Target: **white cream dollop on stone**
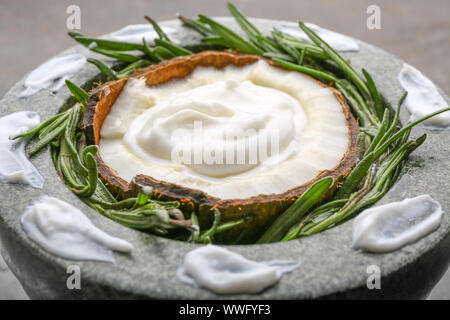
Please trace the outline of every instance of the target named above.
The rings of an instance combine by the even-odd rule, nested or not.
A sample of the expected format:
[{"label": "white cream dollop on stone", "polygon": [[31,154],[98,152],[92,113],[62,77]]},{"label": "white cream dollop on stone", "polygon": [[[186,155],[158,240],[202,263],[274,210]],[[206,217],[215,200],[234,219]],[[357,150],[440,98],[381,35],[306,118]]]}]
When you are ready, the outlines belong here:
[{"label": "white cream dollop on stone", "polygon": [[292,271],[300,266],[300,262],[284,261],[279,261],[257,262],[247,259],[243,256],[221,247],[213,245],[207,245],[191,251],[186,254],[184,258],[183,263],[177,270],[177,275],[180,280],[195,287],[200,286],[219,294],[258,293],[268,287],[277,283],[283,274]]},{"label": "white cream dollop on stone", "polygon": [[27,208],[21,218],[22,226],[29,238],[48,251],[58,256],[73,260],[89,260],[114,262],[112,250],[128,253],[134,248],[129,242],[122,239],[111,236],[96,227],[92,223],[79,209],[68,203],[53,197],[44,196],[35,203]]},{"label": "white cream dollop on stone", "polygon": [[26,111],[21,111],[4,116],[0,118],[0,182],[24,184],[29,185],[35,188],[43,188],[44,180],[36,168],[29,160],[26,155],[25,150],[26,141],[24,139],[10,140],[15,136],[28,131],[39,125],[40,121],[40,117],[36,112]]},{"label": "white cream dollop on stone", "polygon": [[[431,80],[424,76],[421,72],[410,65],[404,64],[398,76],[398,80],[403,88],[408,94],[405,101],[405,104],[414,121],[441,109],[448,108],[448,104],[439,93],[436,87]],[[422,123],[432,129],[437,129],[450,128],[450,110],[430,118]]]},{"label": "white cream dollop on stone", "polygon": [[434,231],[439,227],[442,217],[442,209],[440,204],[428,195],[422,195],[412,198],[408,198],[402,201],[394,202],[384,205],[367,209],[357,216],[353,222],[353,247],[372,252],[388,252],[396,250],[406,245],[414,242]]},{"label": "white cream dollop on stone", "polygon": [[19,95],[20,98],[28,97],[44,89],[48,89],[53,92],[58,91],[61,87],[65,85],[65,80],[69,79],[79,73],[85,65],[87,61],[86,57],[80,54],[71,54],[64,56],[54,58],[46,62],[30,73],[25,80],[24,85],[25,89]]}]

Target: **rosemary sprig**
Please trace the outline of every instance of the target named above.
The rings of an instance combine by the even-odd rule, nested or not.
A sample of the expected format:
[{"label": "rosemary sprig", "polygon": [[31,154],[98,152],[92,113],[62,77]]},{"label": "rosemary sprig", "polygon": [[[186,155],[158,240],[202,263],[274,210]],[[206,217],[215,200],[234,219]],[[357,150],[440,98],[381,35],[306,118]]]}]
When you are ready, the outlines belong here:
[{"label": "rosemary sprig", "polygon": [[357,100],[351,94],[347,88],[347,86],[345,86],[341,80],[337,81],[336,81],[335,85],[336,87],[342,94],[351,108],[353,112],[358,118],[360,125],[364,128],[369,128],[369,130],[374,129],[370,127],[370,120],[368,116],[364,110],[361,107]]},{"label": "rosemary sprig", "polygon": [[140,59],[135,62],[130,64],[116,73],[117,78],[120,79],[126,78],[128,77],[135,72],[136,72],[137,69],[146,67],[153,64],[153,62],[149,60],[145,59]]},{"label": "rosemary sprig", "polygon": [[[137,50],[142,51],[142,45],[140,44],[131,43],[120,41],[109,40],[98,38],[92,38],[86,37],[80,34],[78,34],[73,37],[75,41],[79,43],[88,48],[94,44],[97,45],[94,47],[115,51],[132,51]],[[69,31],[69,35],[71,34]]]},{"label": "rosemary sprig", "polygon": [[312,76],[318,79],[325,81],[331,82],[335,82],[338,80],[333,75],[311,68],[303,66],[275,58],[272,58],[273,61],[277,63],[281,66],[287,69],[303,72],[304,73]]},{"label": "rosemary sprig", "polygon": [[155,45],[160,46],[168,50],[177,56],[182,56],[191,55],[193,52],[180,46],[173,44],[172,42],[161,39],[154,39]]},{"label": "rosemary sprig", "polygon": [[276,59],[287,62],[295,62],[292,58],[292,57],[287,54],[283,53],[265,52],[262,56],[273,60],[273,59],[277,58]]},{"label": "rosemary sprig", "polygon": [[277,40],[277,42],[281,42],[294,48],[300,51],[305,50],[307,51],[307,55],[317,59],[324,60],[329,58],[322,49],[313,43],[310,43],[292,36],[284,33],[278,30],[275,30],[271,33],[273,38]]},{"label": "rosemary sprig", "polygon": [[217,208],[213,209],[214,213],[214,218],[212,226],[208,229],[202,232],[200,231],[197,217],[196,217],[195,213],[192,213],[191,218],[195,227],[192,231],[191,237],[189,238],[191,242],[202,243],[212,243],[214,239],[215,235],[243,224],[252,220],[254,218],[251,216],[249,216],[233,221],[221,223],[221,212]]},{"label": "rosemary sprig", "polygon": [[152,24],[153,28],[154,28],[158,35],[161,40],[165,40],[167,42],[171,42],[170,38],[165,33],[159,25],[154,20],[147,16],[143,17],[150,23]]},{"label": "rosemary sprig", "polygon": [[370,92],[373,99],[374,108],[379,119],[380,118],[381,119],[383,115],[383,109],[384,109],[382,96],[381,95],[376,86],[375,83],[369,73],[364,69],[362,69],[362,72],[366,80],[367,86]]},{"label": "rosemary sprig", "polygon": [[303,228],[307,223],[314,222],[318,219],[322,219],[329,216],[340,209],[349,199],[339,199],[341,200],[336,200],[324,203],[324,204],[318,207],[302,218],[299,223],[298,223],[293,227],[290,230],[280,241],[287,241],[292,240],[298,237],[300,233]]},{"label": "rosemary sprig", "polygon": [[[77,104],[75,107],[59,114],[45,121],[37,127],[29,131],[16,136],[12,139],[22,138],[26,138],[30,139],[28,146],[28,155],[32,156],[52,142],[59,140],[65,131],[72,119],[74,110],[81,109],[81,105]],[[84,89],[79,88],[76,92],[80,92]]]},{"label": "rosemary sprig", "polygon": [[[143,44],[137,44],[120,41],[108,40],[97,38],[88,38],[79,33],[69,31],[69,35],[81,44],[87,47],[92,51],[115,59],[122,62],[129,63],[124,68],[116,72],[107,64],[100,60],[92,58],[88,58],[88,62],[94,64],[104,76],[106,80],[113,80],[125,78],[134,73],[137,69],[178,56],[189,55],[193,53],[189,50],[172,42],[169,38],[154,20],[146,16],[145,18],[151,23],[160,38],[155,40],[155,47],[151,47],[143,37]],[[135,51],[137,50],[143,52],[145,56],[126,53],[128,51]],[[95,43],[95,47],[91,45]]]},{"label": "rosemary sprig", "polygon": [[346,179],[344,183],[341,188],[339,188],[336,194],[335,199],[340,199],[348,197],[360,184],[363,179],[365,178],[367,173],[374,162],[375,158],[373,152],[371,152],[361,160],[351,172],[349,176]]},{"label": "rosemary sprig", "polygon": [[108,80],[117,80],[118,78],[118,76],[116,72],[105,63],[97,59],[92,58],[88,58],[87,61],[92,64],[94,64],[105,77]]},{"label": "rosemary sprig", "polygon": [[89,97],[89,94],[84,90],[73,83],[69,80],[67,80],[65,81],[66,85],[72,94],[76,99],[76,100],[84,106],[86,106],[87,101]]},{"label": "rosemary sprig", "polygon": [[241,37],[232,31],[228,28],[208,17],[204,15],[200,14],[199,17],[199,21],[203,23],[208,24],[211,28],[216,33],[226,42],[229,47],[234,48],[244,53],[262,55],[263,51],[253,44],[247,40]]},{"label": "rosemary sprig", "polygon": [[281,240],[289,229],[297,223],[308,211],[314,205],[324,196],[333,184],[333,178],[329,177],[326,177],[316,182],[307,190],[284,212],[280,215],[264,233],[256,243],[267,243]]},{"label": "rosemary sprig", "polygon": [[188,239],[189,242],[194,242],[192,243],[198,242],[198,240],[200,236],[200,228],[198,219],[196,214],[194,213],[196,212],[192,212],[191,215],[191,219],[192,223],[191,228],[191,233]]},{"label": "rosemary sprig", "polygon": [[163,61],[164,59],[155,52],[155,50],[150,47],[147,42],[145,38],[143,38],[143,50],[144,52],[152,61],[159,62]]},{"label": "rosemary sprig", "polygon": [[188,18],[184,16],[180,15],[177,16],[184,25],[189,27],[195,30],[199,33],[205,37],[214,37],[218,35],[210,28],[203,24],[197,20]]},{"label": "rosemary sprig", "polygon": [[281,40],[279,36],[275,35],[274,38],[276,42],[292,59],[294,61],[300,65],[301,65],[300,60],[304,61],[303,60],[303,57],[301,60],[300,51],[296,48],[285,42]]},{"label": "rosemary sprig", "polygon": [[371,153],[379,144],[382,140],[386,133],[388,129],[389,123],[389,109],[386,108],[384,111],[383,119],[377,133],[376,134],[373,138],[371,143],[365,152],[365,154]]},{"label": "rosemary sprig", "polygon": [[245,17],[231,2],[228,2],[227,5],[230,12],[233,16],[242,29],[247,35],[252,43],[258,47],[265,52],[275,52],[281,53],[281,51],[276,43],[269,39],[263,36],[259,30],[249,21]]},{"label": "rosemary sprig", "polygon": [[357,192],[352,194],[348,202],[336,213],[328,217],[316,225],[305,231],[303,235],[310,235],[324,230],[343,221],[354,215],[366,207],[372,204],[382,197],[387,191],[392,181],[391,174],[394,170],[401,162],[405,158],[425,141],[427,135],[424,135],[415,140],[406,142],[383,164],[383,168],[379,174],[375,178],[372,187],[370,184],[371,180],[367,179],[367,184],[362,189]]},{"label": "rosemary sprig", "polygon": [[365,99],[371,99],[370,93],[368,88],[366,84],[359,76],[345,59],[344,59],[332,48],[313,31],[307,27],[306,27],[304,23],[300,21],[299,24],[300,28],[304,31],[311,40],[327,54],[329,58],[335,62],[349,77],[355,84],[362,93]]},{"label": "rosemary sprig", "polygon": [[121,52],[122,51],[117,51],[106,49],[104,49],[99,47],[95,47],[90,49],[91,51],[110,57],[120,61],[131,63],[135,62],[141,58],[138,56],[133,55]]},{"label": "rosemary sprig", "polygon": [[383,153],[392,143],[398,139],[408,130],[428,119],[429,119],[439,114],[450,111],[450,108],[445,108],[440,110],[439,110],[421,118],[413,122],[409,123],[398,131],[393,135],[385,142],[377,148],[374,152],[375,152],[375,156],[376,158],[380,157]]},{"label": "rosemary sprig", "polygon": [[159,37],[159,39],[155,39],[154,41],[156,46],[159,46],[166,49],[172,53],[176,56],[180,56],[189,55],[193,52],[185,48],[174,43],[162,29],[154,20],[147,16],[145,16],[145,19],[152,24]]},{"label": "rosemary sprig", "polygon": [[361,109],[365,116],[365,118],[367,122],[367,126],[372,127],[376,129],[380,126],[380,122],[375,113],[374,110],[370,110],[368,105],[356,89],[350,82],[345,79],[339,79],[340,82],[345,89],[358,104],[360,109]]},{"label": "rosemary sprig", "polygon": [[164,47],[160,46],[158,46],[154,48],[154,51],[157,56],[161,57],[162,60],[167,60],[176,57],[177,55],[173,52]]}]

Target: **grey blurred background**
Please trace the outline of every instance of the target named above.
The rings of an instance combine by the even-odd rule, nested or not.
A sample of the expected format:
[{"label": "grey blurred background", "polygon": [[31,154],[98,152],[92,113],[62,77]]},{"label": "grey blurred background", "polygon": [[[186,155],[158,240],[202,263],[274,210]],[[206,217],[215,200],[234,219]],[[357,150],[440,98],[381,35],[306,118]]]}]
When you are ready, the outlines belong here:
[{"label": "grey blurred background", "polygon": [[[392,53],[419,69],[447,93],[449,93],[450,51],[450,0],[444,0],[267,0],[233,0],[235,4],[248,16],[296,21],[301,19],[360,39]],[[202,12],[211,16],[222,16],[229,15],[226,6],[226,1],[218,0],[108,0],[0,0],[0,96],[4,95],[11,86],[27,73],[46,60],[62,50],[75,45],[74,41],[68,37],[66,32],[67,6],[74,4],[81,8],[81,33],[89,35],[99,35],[119,29],[128,24],[146,23],[142,16],[148,15],[157,20],[173,19],[178,12],[190,17]],[[28,298],[0,256],[0,299],[23,299]],[[366,27],[367,7],[374,4],[381,8],[381,29],[370,30]],[[450,300],[450,271],[432,291],[430,298]]]}]

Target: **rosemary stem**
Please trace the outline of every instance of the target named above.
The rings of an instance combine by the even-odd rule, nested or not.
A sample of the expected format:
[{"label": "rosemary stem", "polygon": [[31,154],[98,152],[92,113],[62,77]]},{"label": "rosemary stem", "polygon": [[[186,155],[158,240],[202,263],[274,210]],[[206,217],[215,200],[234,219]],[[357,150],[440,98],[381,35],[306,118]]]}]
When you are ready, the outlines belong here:
[{"label": "rosemary stem", "polygon": [[418,124],[439,114],[450,111],[450,108],[446,108],[439,110],[428,115],[422,118],[408,124],[400,130],[397,132],[379,147],[375,150],[375,158],[376,158],[380,157],[383,152],[388,148],[391,143],[398,139],[409,129],[410,129]]},{"label": "rosemary stem", "polygon": [[365,83],[347,62],[332,48],[313,31],[307,27],[304,23],[300,21],[299,24],[300,27],[316,45],[320,47],[336,64],[340,66],[345,73],[349,76],[361,92],[366,100],[369,100],[371,97],[370,93]]},{"label": "rosemary stem", "polygon": [[293,225],[295,225],[306,214],[308,210],[320,200],[334,183],[333,178],[327,177],[316,182],[297,199],[287,210],[283,212],[265,232],[257,242],[258,243],[267,243],[281,240]]},{"label": "rosemary stem", "polygon": [[292,63],[278,59],[279,58],[273,58],[272,60],[277,63],[281,66],[287,69],[298,71],[305,73],[319,79],[332,82],[336,82],[337,80],[334,76],[314,69]]}]

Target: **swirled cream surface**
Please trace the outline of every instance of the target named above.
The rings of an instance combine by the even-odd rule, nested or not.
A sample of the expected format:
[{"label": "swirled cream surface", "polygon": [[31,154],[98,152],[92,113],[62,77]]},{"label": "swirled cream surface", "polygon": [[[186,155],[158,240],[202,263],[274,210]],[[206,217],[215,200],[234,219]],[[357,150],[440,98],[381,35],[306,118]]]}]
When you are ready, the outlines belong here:
[{"label": "swirled cream surface", "polygon": [[349,134],[342,107],[331,90],[322,86],[307,76],[294,72],[288,72],[269,66],[264,60],[244,67],[229,66],[223,69],[202,66],[185,78],[154,87],[147,87],[144,79],[132,79],[128,81],[105,120],[101,132],[100,152],[106,164],[117,171],[122,178],[129,181],[137,174],[145,174],[157,179],[201,190],[222,199],[245,198],[262,194],[281,193],[315,178],[322,170],[334,168],[340,161],[348,148]]}]

